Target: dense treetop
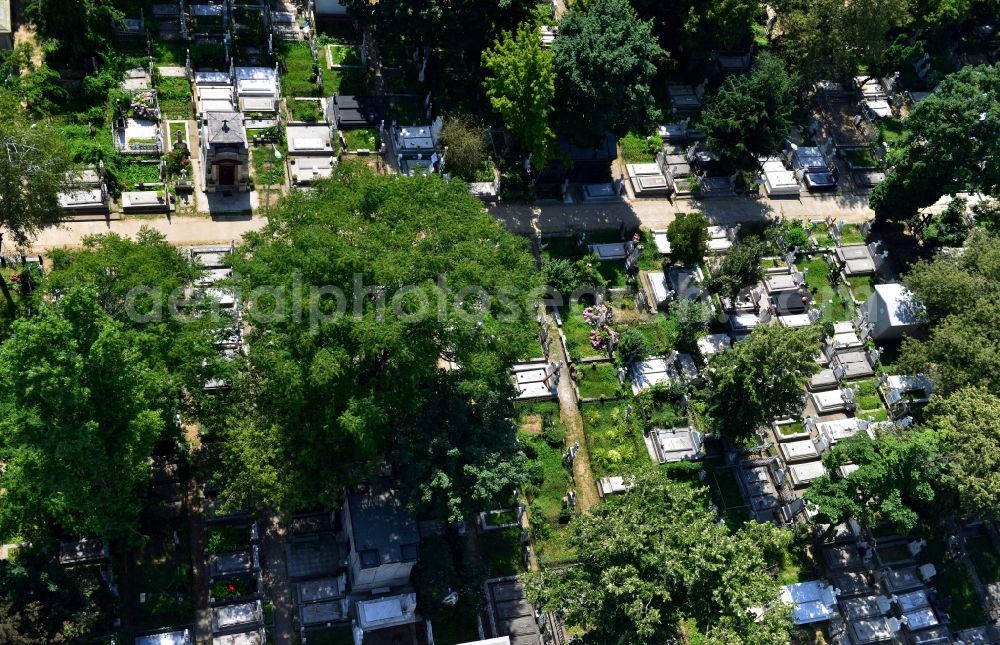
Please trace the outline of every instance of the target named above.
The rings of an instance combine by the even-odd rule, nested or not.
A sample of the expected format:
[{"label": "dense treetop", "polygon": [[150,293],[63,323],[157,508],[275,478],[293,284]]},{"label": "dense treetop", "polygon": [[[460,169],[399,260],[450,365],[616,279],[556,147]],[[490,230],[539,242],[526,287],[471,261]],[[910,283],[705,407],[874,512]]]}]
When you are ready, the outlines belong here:
[{"label": "dense treetop", "polygon": [[[460,406],[448,414],[466,414],[495,426],[498,417],[488,411],[492,393],[510,393],[507,367],[517,356],[538,353],[534,312],[525,302],[539,280],[525,241],[506,232],[460,182],[447,182],[435,177],[388,177],[351,164],[341,164],[333,179],[310,193],[293,193],[271,212],[269,223],[261,232],[248,235],[232,260],[253,323],[243,377],[236,382],[233,410],[226,423],[228,472],[235,473],[227,493],[242,504],[266,503],[289,509],[337,499],[341,485],[370,471],[396,448],[406,449],[399,434],[423,414],[425,406],[452,390],[475,405],[465,413]],[[494,450],[463,452],[452,467],[467,472],[512,455],[512,427],[493,433]],[[343,290],[345,315],[336,315],[337,299],[308,287],[328,287]],[[453,360],[459,368],[444,376],[438,367],[443,358]],[[422,478],[420,486],[440,486],[441,480]],[[448,448],[438,456],[455,461]]]}]

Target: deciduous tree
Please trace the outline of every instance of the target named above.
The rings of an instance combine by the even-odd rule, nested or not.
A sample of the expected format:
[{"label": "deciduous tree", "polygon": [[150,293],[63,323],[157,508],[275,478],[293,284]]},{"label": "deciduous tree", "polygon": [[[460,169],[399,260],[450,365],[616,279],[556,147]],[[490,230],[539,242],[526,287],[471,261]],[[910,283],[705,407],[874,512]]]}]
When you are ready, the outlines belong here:
[{"label": "deciduous tree", "polygon": [[[562,611],[568,624],[582,629],[598,643],[666,642],[679,636],[678,630],[681,619],[692,618],[700,632],[713,642],[788,642],[789,614],[786,607],[776,604],[777,582],[767,570],[770,563],[764,553],[777,545],[777,550],[791,538],[787,531],[751,522],[734,533],[709,508],[704,488],[674,481],[662,470],[637,475],[634,488],[621,498],[599,506],[571,522],[569,543],[582,557],[577,566],[546,570],[531,579],[530,595],[548,609]],[[749,610],[751,606],[768,608],[759,623]]]},{"label": "deciduous tree", "polygon": [[728,77],[720,89],[708,99],[701,117],[701,127],[706,131],[708,147],[718,154],[722,160],[741,170],[756,170],[759,166],[758,158],[777,154],[792,124],[792,116],[796,103],[796,79],[788,73],[781,59],[768,53],[761,53],[748,76],[734,75]]},{"label": "deciduous tree", "polygon": [[942,474],[942,482],[953,490],[963,510],[974,515],[995,520],[1000,519],[1000,398],[982,388],[964,388],[942,398],[935,398],[926,411],[930,427],[939,433],[948,455]]},{"label": "deciduous tree", "polygon": [[552,104],[555,93],[555,77],[552,51],[542,46],[538,29],[528,24],[522,24],[515,33],[504,32],[491,48],[483,52],[482,64],[486,72],[484,87],[493,109],[502,117],[509,132],[532,157],[533,164],[538,168],[543,167],[550,155],[555,136],[550,123]]},{"label": "deciduous tree", "polygon": [[57,303],[45,306],[33,319],[15,321],[10,336],[0,348],[0,460],[6,464],[0,475],[0,535],[19,535],[43,545],[55,535],[95,536],[126,541],[138,538],[138,519],[150,473],[149,460],[154,442],[171,436],[180,393],[156,352],[151,338],[125,329],[100,308],[95,290],[83,287],[64,294]]},{"label": "deciduous tree", "polygon": [[[827,474],[813,482],[806,494],[806,499],[817,505],[823,521],[838,524],[853,516],[869,525],[886,519],[905,535],[916,526],[921,516],[931,510],[936,498],[942,460],[941,437],[934,430],[905,431],[887,430],[879,433],[875,441],[862,431],[838,444],[823,458]],[[840,467],[849,463],[859,467],[845,477],[841,474]]]},{"label": "deciduous tree", "polygon": [[[225,497],[242,506],[269,505],[288,510],[317,504],[336,505],[343,485],[376,472],[379,464],[397,457],[405,475],[413,474],[413,495],[444,515],[473,507],[514,457],[511,427],[502,425],[502,413],[486,414],[489,397],[513,395],[507,367],[536,341],[535,311],[527,309],[528,294],[541,283],[525,240],[509,234],[461,184],[434,177],[388,177],[353,164],[340,164],[332,182],[320,183],[312,193],[294,193],[272,210],[267,227],[247,236],[233,258],[253,325],[243,375],[236,380],[220,430],[226,438],[220,481]],[[459,366],[446,379],[439,374],[443,356]],[[448,412],[442,388],[466,404]],[[477,428],[495,435],[469,444],[469,434]],[[446,425],[436,435],[422,417],[426,415]],[[407,431],[425,440],[401,439]]]},{"label": "deciduous tree", "polygon": [[701,213],[694,212],[690,213],[678,213],[668,226],[667,237],[671,247],[671,258],[685,265],[693,265],[699,263],[707,252],[708,232],[708,221]]},{"label": "deciduous tree", "polygon": [[906,122],[907,129],[898,149],[892,150],[888,161],[892,171],[872,192],[869,202],[879,218],[909,219],[920,209],[931,205],[943,195],[966,191],[979,191],[989,195],[1000,193],[1000,139],[996,136],[1000,123],[1000,67],[983,65],[965,67],[945,78],[934,93],[915,107]]},{"label": "deciduous tree", "polygon": [[620,137],[631,131],[649,131],[660,114],[651,91],[657,63],[665,55],[653,37],[650,23],[639,20],[627,0],[594,0],[585,11],[570,9],[561,20],[559,37],[553,43],[557,96],[560,102],[557,115],[562,125],[562,131],[583,144],[600,141],[608,131]]},{"label": "deciduous tree", "polygon": [[[18,247],[26,247],[45,223],[57,220],[62,212],[58,196],[68,185],[66,174],[69,169],[69,160],[65,146],[54,127],[47,122],[33,122],[28,119],[14,97],[5,91],[0,93],[0,234]],[[7,302],[7,312],[10,319],[16,316],[17,308],[5,279],[0,275],[0,287]]]},{"label": "deciduous tree", "polygon": [[819,326],[791,328],[778,324],[764,324],[756,327],[746,339],[712,358],[706,371],[706,386],[699,396],[703,400],[706,420],[712,428],[734,438],[743,439],[751,437],[756,429],[776,418],[796,415],[801,412],[803,389],[810,376],[820,369],[813,358],[820,349],[822,331]]},{"label": "deciduous tree", "polygon": [[721,296],[728,299],[735,298],[742,290],[755,284],[763,278],[764,271],[761,262],[765,252],[765,245],[757,239],[749,238],[735,244],[723,258],[717,270],[709,282],[709,286]]}]

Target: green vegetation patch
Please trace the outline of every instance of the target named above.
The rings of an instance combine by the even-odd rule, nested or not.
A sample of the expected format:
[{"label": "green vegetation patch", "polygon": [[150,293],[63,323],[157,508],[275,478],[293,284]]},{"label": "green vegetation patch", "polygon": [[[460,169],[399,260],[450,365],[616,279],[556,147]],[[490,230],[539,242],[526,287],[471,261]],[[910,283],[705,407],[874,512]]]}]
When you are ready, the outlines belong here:
[{"label": "green vegetation patch", "polygon": [[356,129],[352,130],[343,130],[342,133],[346,142],[348,150],[366,149],[375,151],[379,149],[379,132],[375,129]]},{"label": "green vegetation patch", "polygon": [[284,62],[284,70],[281,75],[281,83],[283,94],[288,97],[318,97],[322,95],[322,90],[317,82],[316,70],[309,43],[302,41],[282,42],[278,47],[278,54]]},{"label": "green vegetation patch", "polygon": [[611,362],[591,362],[589,363],[579,363],[573,366],[573,372],[582,398],[614,398],[620,395],[621,387],[617,378],[617,367]]},{"label": "green vegetation patch", "polygon": [[619,141],[622,157],[626,163],[649,163],[655,161],[656,153],[660,146],[661,141],[658,135],[644,136],[631,132]]},{"label": "green vegetation patch", "polygon": [[160,79],[157,85],[157,99],[164,117],[170,119],[188,119],[192,117],[193,110],[192,91],[190,82],[185,78],[178,78],[169,77]]},{"label": "green vegetation patch", "polygon": [[643,440],[642,431],[634,414],[625,422],[625,410],[628,404],[621,402],[584,404],[581,408],[584,424],[584,432],[595,477],[624,475],[634,473],[651,462]]}]

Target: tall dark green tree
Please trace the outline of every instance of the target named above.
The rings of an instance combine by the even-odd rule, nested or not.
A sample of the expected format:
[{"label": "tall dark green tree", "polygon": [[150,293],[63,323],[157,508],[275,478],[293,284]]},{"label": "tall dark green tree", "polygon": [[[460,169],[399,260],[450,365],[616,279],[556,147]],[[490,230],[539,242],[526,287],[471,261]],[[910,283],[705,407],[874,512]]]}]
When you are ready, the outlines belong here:
[{"label": "tall dark green tree", "polygon": [[946,397],[935,398],[926,411],[929,427],[936,431],[941,440],[947,455],[941,474],[941,480],[955,495],[963,510],[976,516],[995,520],[1000,518],[1000,399],[990,391],[980,388],[963,388]]},{"label": "tall dark green tree", "polygon": [[[943,461],[941,438],[934,430],[904,431],[889,430],[881,432],[874,441],[864,431],[840,442],[823,459],[828,474],[813,482],[806,494],[806,499],[817,505],[823,521],[836,525],[854,516],[869,526],[883,520],[888,521],[905,534],[914,528],[923,516],[940,511],[934,508]],[[859,468],[844,477],[839,468],[849,463]]]},{"label": "tall dark green tree", "polygon": [[[635,643],[663,643],[679,637],[680,621],[690,618],[708,642],[776,643],[789,641],[790,615],[786,607],[773,604],[778,592],[777,582],[767,570],[772,564],[766,553],[779,550],[791,540],[789,531],[751,522],[733,533],[708,506],[707,489],[673,481],[663,470],[640,473],[630,493],[599,506],[571,522],[569,543],[582,557],[577,566],[545,570],[531,580],[531,596],[548,609],[562,612],[568,624],[583,629],[594,642],[622,644]],[[770,608],[758,622],[748,607]]]},{"label": "tall dark green tree", "polygon": [[763,278],[764,271],[761,262],[765,252],[765,246],[759,239],[749,238],[735,244],[723,258],[717,270],[709,282],[710,288],[725,298],[731,299],[736,297],[742,290],[755,284]]},{"label": "tall dark green tree", "polygon": [[127,330],[100,308],[95,290],[84,287],[67,291],[56,303],[47,305],[31,320],[18,320],[0,350],[0,456],[6,467],[0,472],[0,535],[19,535],[39,545],[58,535],[83,536],[94,535],[113,540],[131,541],[138,538],[138,519],[150,474],[149,459],[155,441],[177,435],[174,422],[180,391],[157,353],[153,337]]},{"label": "tall dark green tree", "polygon": [[936,201],[943,195],[966,191],[977,191],[990,195],[1000,194],[1000,139],[996,135],[1000,128],[1000,66],[967,66],[946,77],[934,93],[916,106],[906,121],[907,129],[899,147],[891,152],[889,159],[891,172],[872,192],[869,202],[878,217],[905,220]]},{"label": "tall dark green tree", "polygon": [[903,279],[925,310],[930,327],[928,338],[921,340],[907,337],[904,341],[898,368],[908,373],[929,373],[934,379],[936,392],[944,394],[969,386],[980,386],[992,391],[1000,386],[1000,356],[993,350],[1000,342],[1000,314],[995,305],[1000,293],[1000,244],[994,235],[979,231],[969,240],[966,251],[960,257],[939,255],[933,261],[917,263]]},{"label": "tall dark green tree", "polygon": [[818,325],[801,328],[791,328],[774,323],[760,325],[742,342],[712,358],[706,371],[706,384],[700,395],[704,408],[705,420],[711,428],[733,438],[741,440],[752,436],[756,429],[774,419],[796,415],[801,412],[803,388],[808,380],[819,368],[813,358],[820,349],[822,330]]},{"label": "tall dark green tree", "polygon": [[653,37],[650,24],[639,19],[627,0],[593,0],[585,11],[572,9],[565,14],[560,24],[560,33],[553,45],[555,57],[557,116],[563,133],[571,135],[580,143],[592,143],[598,141],[608,132],[621,136],[631,130],[648,131],[659,116],[652,91],[653,80],[664,53]]},{"label": "tall dark green tree", "polygon": [[781,59],[765,52],[759,55],[749,75],[730,75],[719,90],[707,100],[700,122],[707,136],[707,146],[733,167],[742,170],[754,170],[759,168],[758,158],[778,153],[792,123],[792,114],[796,106],[796,77],[787,71]]},{"label": "tall dark green tree", "polygon": [[[49,122],[32,122],[20,107],[19,99],[3,90],[0,94],[0,233],[7,242],[19,247],[26,247],[46,223],[57,220],[62,212],[58,196],[68,185],[66,174],[69,168],[68,152],[56,129]],[[6,301],[8,318],[14,318],[17,313],[17,307],[5,278],[0,274],[0,288]]]},{"label": "tall dark green tree", "polygon": [[52,297],[82,284],[93,287],[103,310],[126,328],[146,334],[147,341],[156,345],[156,353],[187,389],[186,402],[194,404],[202,400],[202,385],[211,378],[224,378],[231,366],[219,357],[214,342],[220,340],[234,321],[208,298],[189,302],[184,291],[205,272],[168,242],[162,233],[143,226],[134,240],[113,233],[84,237],[81,248],[52,250],[52,270],[44,280],[45,292]]},{"label": "tall dark green tree", "polygon": [[[342,485],[377,471],[378,465],[398,455],[403,474],[413,473],[413,494],[442,515],[470,508],[507,476],[501,473],[513,458],[512,428],[502,422],[502,402],[490,405],[493,396],[512,396],[507,367],[535,341],[534,311],[525,309],[525,298],[540,281],[525,240],[507,233],[460,184],[433,177],[386,177],[351,164],[342,164],[332,182],[322,183],[311,193],[294,193],[273,210],[263,231],[247,235],[234,258],[253,326],[243,376],[235,382],[227,419],[220,429],[226,438],[220,480],[227,498],[242,505],[265,504],[289,510],[310,505],[337,503]],[[445,378],[439,372],[445,358],[459,367]],[[445,425],[434,433],[433,418]]]}]

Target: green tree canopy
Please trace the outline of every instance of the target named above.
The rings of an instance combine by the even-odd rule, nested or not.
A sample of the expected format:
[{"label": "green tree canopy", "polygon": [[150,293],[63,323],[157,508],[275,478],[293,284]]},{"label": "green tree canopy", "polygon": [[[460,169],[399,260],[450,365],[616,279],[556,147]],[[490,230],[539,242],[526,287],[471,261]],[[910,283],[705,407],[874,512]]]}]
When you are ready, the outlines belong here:
[{"label": "green tree canopy", "polygon": [[665,56],[652,35],[650,23],[639,20],[627,0],[594,0],[585,11],[571,9],[562,17],[559,36],[553,44],[557,96],[560,102],[557,113],[561,123],[561,131],[571,135],[582,143],[592,143],[600,140],[608,131],[620,137],[631,131],[649,131],[659,115],[652,92],[657,63]]},{"label": "green tree canopy", "polygon": [[1000,398],[983,388],[964,388],[946,397],[934,399],[926,411],[930,427],[938,432],[949,456],[942,474],[942,482],[953,490],[963,510],[980,517],[996,520],[1000,517]]},{"label": "green tree canopy", "polygon": [[945,78],[934,93],[915,107],[906,121],[906,129],[899,148],[893,150],[889,157],[890,173],[872,192],[869,202],[878,217],[901,220],[910,218],[920,209],[931,205],[943,195],[966,191],[978,191],[990,195],[1000,194],[1000,137],[995,136],[1000,129],[1000,66],[966,66]]},{"label": "green tree canopy", "polygon": [[[27,246],[45,223],[58,220],[62,212],[58,196],[68,185],[66,174],[69,169],[69,159],[65,145],[56,129],[48,122],[32,122],[24,113],[16,98],[5,90],[0,95],[0,185],[0,234],[19,248]],[[6,280],[0,275],[0,287],[7,302],[8,316],[13,319],[17,311]]]},{"label": "green tree canopy", "polygon": [[41,544],[60,534],[78,536],[97,535],[107,539],[128,540],[138,538],[138,519],[150,475],[149,460],[154,442],[171,436],[180,391],[156,352],[156,340],[149,335],[127,330],[101,309],[94,289],[83,287],[67,291],[57,303],[47,305],[32,319],[15,321],[11,335],[0,348],[0,459],[6,466],[0,476],[0,535],[19,535]]},{"label": "green tree canopy", "polygon": [[[864,431],[839,442],[823,457],[827,474],[813,482],[804,497],[818,506],[822,521],[837,524],[854,516],[869,526],[885,519],[905,534],[916,526],[922,514],[926,517],[937,497],[936,490],[941,467],[941,441],[938,433],[932,430],[908,431],[889,430],[880,432],[874,441]],[[859,468],[844,477],[838,468],[850,462]]]},{"label": "green tree canopy", "polygon": [[[241,505],[265,504],[288,510],[316,504],[336,504],[343,485],[376,471],[378,465],[395,454],[422,455],[431,462],[398,464],[404,471],[415,472],[413,495],[449,512],[490,487],[484,471],[503,467],[512,457],[511,427],[501,424],[502,413],[487,412],[487,401],[495,394],[511,396],[508,365],[537,345],[534,311],[524,302],[540,282],[525,240],[509,234],[460,183],[433,177],[382,176],[355,164],[341,164],[333,178],[309,193],[293,193],[272,210],[267,227],[246,237],[233,258],[252,325],[243,373],[223,405],[232,407],[220,430],[226,438],[220,482],[227,499]],[[429,437],[424,415],[441,418],[448,425],[432,446],[412,446],[400,436],[411,431]],[[479,438],[481,449],[464,450],[462,418],[499,430]],[[467,405],[448,412],[442,388],[451,388]],[[439,373],[444,357],[459,366],[445,378]]]},{"label": "green tree canopy", "polygon": [[702,213],[693,212],[689,213],[678,213],[668,226],[667,237],[671,247],[671,258],[685,265],[692,265],[700,263],[707,251],[708,233],[708,221]]},{"label": "green tree canopy", "polygon": [[125,327],[148,334],[149,341],[156,344],[156,352],[187,389],[189,403],[200,403],[203,383],[212,378],[224,378],[231,367],[219,357],[214,345],[233,321],[208,299],[186,301],[183,291],[205,272],[167,242],[163,234],[143,226],[134,240],[113,233],[84,237],[80,249],[56,249],[51,253],[52,271],[45,277],[45,291],[53,297],[77,286],[86,285],[94,288],[102,309]]},{"label": "green tree canopy", "polygon": [[555,77],[552,51],[542,46],[538,29],[525,22],[514,33],[506,32],[482,56],[482,65],[486,72],[484,87],[492,107],[502,118],[509,132],[531,156],[535,167],[542,168],[550,156],[555,136],[550,124],[550,116],[555,90]]},{"label": "green tree canopy", "polygon": [[[579,564],[559,570],[547,569],[532,579],[530,595],[549,609],[563,612],[567,623],[585,630],[592,642],[621,644],[665,642],[678,637],[679,621],[692,618],[709,642],[777,643],[789,641],[790,615],[784,607],[774,605],[779,586],[768,571],[767,551],[780,550],[790,539],[789,533],[772,525],[749,524],[734,533],[708,507],[706,489],[672,480],[663,470],[644,472],[636,477],[635,486],[629,493],[599,506],[571,522],[569,543],[582,555]],[[769,609],[758,623],[748,608],[765,607]]]},{"label": "green tree canopy", "polygon": [[995,305],[1000,295],[1000,245],[994,235],[980,231],[970,238],[965,253],[958,257],[939,255],[931,262],[917,262],[903,280],[925,309],[930,325],[930,334],[926,340],[905,339],[898,367],[909,373],[927,372],[935,379],[937,392],[947,393],[963,387],[979,385],[994,391],[1000,386],[1000,358],[995,350],[1000,342],[1000,313]]},{"label": "green tree canopy", "polygon": [[749,75],[730,75],[717,92],[708,99],[700,118],[700,123],[706,134],[708,147],[734,168],[753,171],[759,167],[758,157],[769,156],[778,153],[792,123],[792,114],[796,105],[796,77],[787,71],[781,59],[765,52],[759,55]]},{"label": "green tree canopy", "polygon": [[746,339],[712,358],[706,371],[706,386],[699,394],[703,402],[706,420],[713,429],[735,438],[752,437],[756,429],[776,418],[792,416],[801,413],[803,388],[808,380],[819,368],[814,359],[820,348],[823,330],[817,325],[801,328],[791,328],[778,324],[765,324],[757,326]]},{"label": "green tree canopy", "polygon": [[904,47],[889,47],[889,34],[907,19],[907,0],[858,0],[848,3],[837,0],[779,0],[772,5],[776,15],[771,26],[776,49],[802,87],[806,88],[820,80],[848,80],[865,68],[872,74],[891,74],[909,51]]},{"label": "green tree canopy", "polygon": [[480,125],[466,119],[449,117],[445,119],[439,137],[442,144],[448,148],[445,154],[445,170],[449,173],[468,182],[475,181],[476,172],[488,161],[486,129]]},{"label": "green tree canopy", "polygon": [[762,279],[764,272],[761,261],[765,253],[766,247],[758,238],[747,238],[735,244],[724,257],[709,282],[709,287],[723,297],[730,299],[734,298],[744,289],[754,285]]},{"label": "green tree canopy", "polygon": [[25,5],[25,15],[35,26],[41,39],[54,49],[60,59],[71,64],[77,64],[93,55],[106,43],[113,24],[126,17],[138,19],[138,15],[126,16],[114,6],[113,0],[26,0]]}]

